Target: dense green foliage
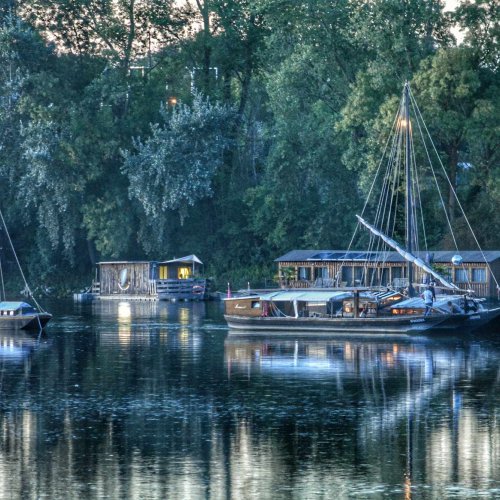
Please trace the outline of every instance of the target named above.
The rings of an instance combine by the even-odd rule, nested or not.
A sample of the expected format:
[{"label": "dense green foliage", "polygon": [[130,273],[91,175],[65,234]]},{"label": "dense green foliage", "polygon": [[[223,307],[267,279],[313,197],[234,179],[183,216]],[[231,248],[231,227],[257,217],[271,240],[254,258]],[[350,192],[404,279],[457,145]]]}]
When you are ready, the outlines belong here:
[{"label": "dense green foliage", "polygon": [[[64,290],[89,281],[97,259],[164,259],[195,252],[219,283],[272,280],[274,258],[293,248],[340,248],[348,245],[355,222],[354,213],[360,209],[382,149],[404,80],[409,79],[453,184],[484,248],[500,248],[499,75],[500,48],[499,7],[495,0],[467,0],[453,13],[445,12],[441,0],[305,0],[297,3],[281,0],[194,0],[190,2],[130,0],[111,1],[11,0],[0,9],[0,180],[3,186],[0,206],[31,280]],[[447,215],[458,223],[458,236],[465,246],[474,247],[452,196],[447,193]],[[449,246],[449,238],[440,224],[429,224],[429,239],[436,249]],[[464,38],[459,44],[454,37],[458,27]]]}]

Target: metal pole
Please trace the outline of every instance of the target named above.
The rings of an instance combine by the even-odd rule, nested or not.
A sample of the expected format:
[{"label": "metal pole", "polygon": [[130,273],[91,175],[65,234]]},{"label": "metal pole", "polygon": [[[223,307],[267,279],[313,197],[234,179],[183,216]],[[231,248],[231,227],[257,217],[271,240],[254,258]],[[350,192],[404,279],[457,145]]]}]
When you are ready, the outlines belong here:
[{"label": "metal pole", "polygon": [[[410,121],[409,98],[409,82],[407,81],[404,88],[404,117],[406,130],[405,131],[405,141],[406,145],[405,158],[406,192],[406,248],[409,253],[412,253],[413,216],[412,186],[411,171],[411,132]],[[407,264],[408,286],[408,296],[411,297],[415,296],[415,291],[413,287],[413,266],[410,260]]]}]

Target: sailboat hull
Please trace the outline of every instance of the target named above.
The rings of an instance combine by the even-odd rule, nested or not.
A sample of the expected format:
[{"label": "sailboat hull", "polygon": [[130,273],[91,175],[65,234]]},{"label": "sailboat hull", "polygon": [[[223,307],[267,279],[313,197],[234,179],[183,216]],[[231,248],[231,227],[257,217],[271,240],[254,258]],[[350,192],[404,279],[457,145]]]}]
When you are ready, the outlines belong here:
[{"label": "sailboat hull", "polygon": [[53,316],[47,313],[37,313],[35,314],[31,314],[12,316],[0,316],[0,330],[14,330],[37,331],[43,329]]}]

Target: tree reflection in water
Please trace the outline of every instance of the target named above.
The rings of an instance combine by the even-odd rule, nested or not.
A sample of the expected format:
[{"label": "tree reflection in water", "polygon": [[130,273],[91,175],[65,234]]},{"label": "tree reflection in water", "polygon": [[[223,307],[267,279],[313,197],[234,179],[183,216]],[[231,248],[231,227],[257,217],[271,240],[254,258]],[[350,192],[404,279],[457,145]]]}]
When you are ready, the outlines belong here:
[{"label": "tree reflection in water", "polygon": [[494,341],[414,339],[375,342],[370,340],[254,338],[228,335],[214,304],[130,304],[108,303],[89,306],[69,306],[57,316],[47,340],[31,343],[16,360],[1,356],[0,443],[0,498],[279,498],[344,497],[396,498],[495,497],[500,490],[500,438],[498,430],[500,345]]}]

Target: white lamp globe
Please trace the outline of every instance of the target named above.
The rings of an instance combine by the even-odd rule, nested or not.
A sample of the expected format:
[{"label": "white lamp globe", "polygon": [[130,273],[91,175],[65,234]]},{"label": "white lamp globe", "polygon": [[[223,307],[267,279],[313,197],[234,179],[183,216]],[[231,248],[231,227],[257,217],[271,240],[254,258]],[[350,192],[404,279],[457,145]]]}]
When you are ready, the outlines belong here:
[{"label": "white lamp globe", "polygon": [[462,256],[458,255],[454,255],[451,260],[452,264],[456,266],[460,265],[463,263],[463,259]]}]

